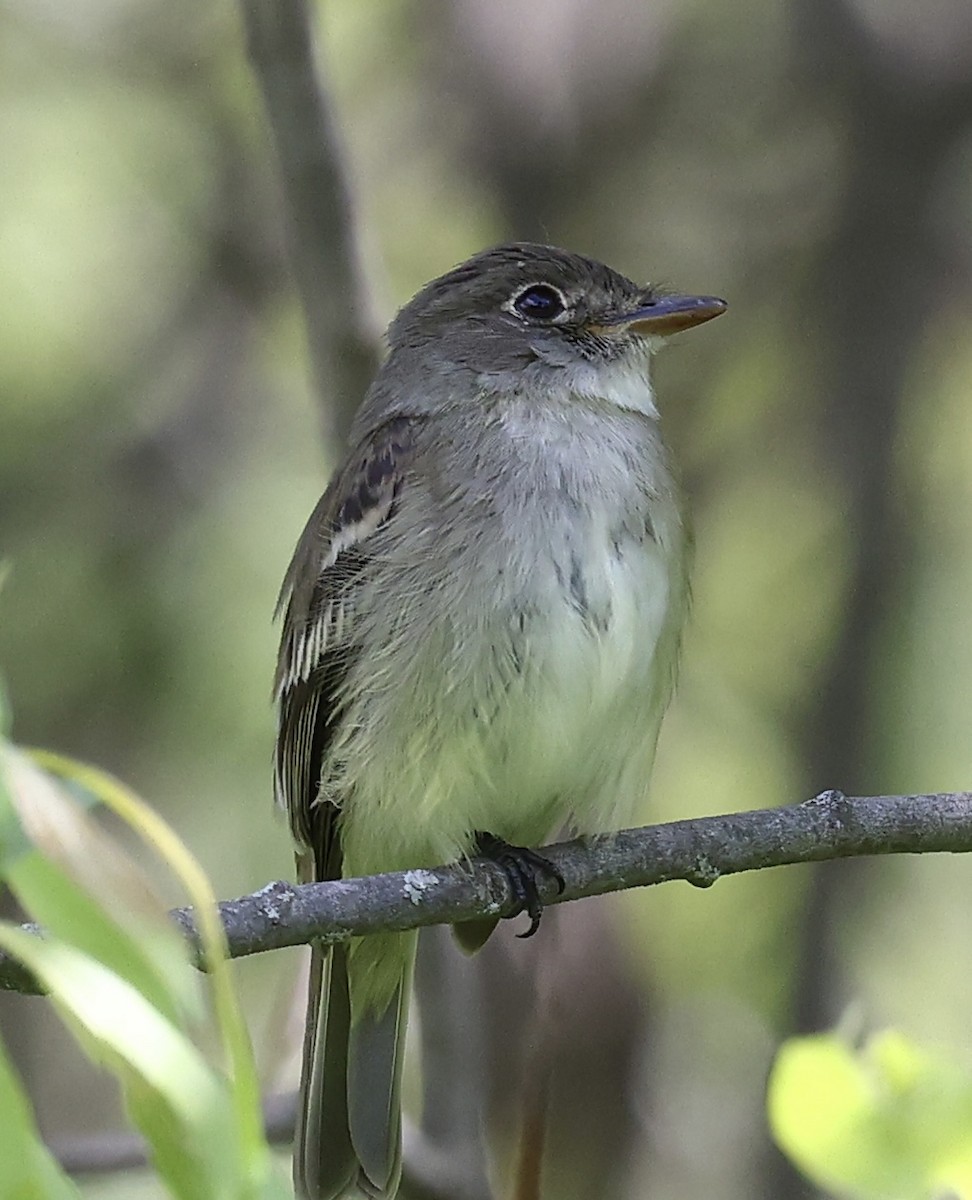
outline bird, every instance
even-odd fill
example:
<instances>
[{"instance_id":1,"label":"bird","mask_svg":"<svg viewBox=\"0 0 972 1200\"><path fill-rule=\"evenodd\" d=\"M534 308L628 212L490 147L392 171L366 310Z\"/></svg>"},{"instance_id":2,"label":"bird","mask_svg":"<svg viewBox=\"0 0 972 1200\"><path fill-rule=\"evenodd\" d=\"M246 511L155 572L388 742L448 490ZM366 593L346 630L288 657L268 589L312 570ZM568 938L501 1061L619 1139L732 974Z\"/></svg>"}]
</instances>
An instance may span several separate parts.
<instances>
[{"instance_id":1,"label":"bird","mask_svg":"<svg viewBox=\"0 0 972 1200\"><path fill-rule=\"evenodd\" d=\"M727 305L717 297L675 294L641 284L584 255L522 241L484 250L424 286L389 324L386 356L356 415L345 456L299 537L277 604L284 618L274 687L278 719L273 787L296 840L299 880L328 880L449 863L486 852L503 866L534 930L541 914L535 876L551 868L535 849L559 829L590 835L623 827L646 795L660 724L672 692L688 593L689 537L676 475L662 436L650 369L653 356L670 335L719 316ZM395 1197L401 1177L401 1098L404 1043L417 933L385 932L313 950L293 1169L297 1195L308 1200ZM485 920L454 928L467 949L481 945L496 923Z\"/></svg>"}]
</instances>

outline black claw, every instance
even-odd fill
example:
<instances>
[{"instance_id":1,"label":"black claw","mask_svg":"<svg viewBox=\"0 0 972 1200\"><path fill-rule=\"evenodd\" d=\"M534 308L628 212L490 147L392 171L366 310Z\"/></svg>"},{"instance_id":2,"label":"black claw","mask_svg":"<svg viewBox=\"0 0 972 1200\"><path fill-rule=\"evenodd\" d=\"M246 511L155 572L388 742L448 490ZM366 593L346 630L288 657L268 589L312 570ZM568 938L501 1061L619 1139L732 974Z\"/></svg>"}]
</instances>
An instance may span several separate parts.
<instances>
[{"instance_id":1,"label":"black claw","mask_svg":"<svg viewBox=\"0 0 972 1200\"><path fill-rule=\"evenodd\" d=\"M544 907L538 889L538 877L544 876L555 879L559 894L565 890L565 879L550 860L532 849L513 845L488 832L477 832L475 845L478 853L496 863L506 874L515 902L513 917L525 912L531 919L529 929L516 935L520 939L532 937L539 928Z\"/></svg>"}]
</instances>

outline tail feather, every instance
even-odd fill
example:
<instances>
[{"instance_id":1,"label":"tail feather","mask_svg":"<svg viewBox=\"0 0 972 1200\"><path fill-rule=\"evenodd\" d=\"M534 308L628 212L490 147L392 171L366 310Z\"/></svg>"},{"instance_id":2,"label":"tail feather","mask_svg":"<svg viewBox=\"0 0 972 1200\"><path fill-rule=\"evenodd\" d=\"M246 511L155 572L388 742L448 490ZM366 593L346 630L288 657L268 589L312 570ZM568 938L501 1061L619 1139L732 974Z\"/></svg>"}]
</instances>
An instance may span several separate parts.
<instances>
[{"instance_id":1,"label":"tail feather","mask_svg":"<svg viewBox=\"0 0 972 1200\"><path fill-rule=\"evenodd\" d=\"M357 1172L357 1163L350 1137L346 1082L350 1007L346 964L347 949L337 944L329 950L314 946L312 952L293 1165L296 1194L302 1200L321 1200L325 1197L339 1197L350 1187Z\"/></svg>"},{"instance_id":2,"label":"tail feather","mask_svg":"<svg viewBox=\"0 0 972 1200\"><path fill-rule=\"evenodd\" d=\"M371 1009L352 1015L353 959L345 945L313 949L301 1079L299 1113L294 1152L294 1183L299 1200L349 1200L353 1197L390 1200L397 1194L401 1173L401 1096L405 1034L417 936L407 933L408 947L403 973L389 1005L378 1015Z\"/></svg>"},{"instance_id":3,"label":"tail feather","mask_svg":"<svg viewBox=\"0 0 972 1200\"><path fill-rule=\"evenodd\" d=\"M417 943L417 933L399 935L408 941L403 972L390 1003L380 1016L369 1010L353 1017L350 1033L348 1064L348 1101L351 1141L365 1174L379 1189L374 1195L392 1197L397 1193L401 1172L401 1098L406 1030Z\"/></svg>"}]
</instances>

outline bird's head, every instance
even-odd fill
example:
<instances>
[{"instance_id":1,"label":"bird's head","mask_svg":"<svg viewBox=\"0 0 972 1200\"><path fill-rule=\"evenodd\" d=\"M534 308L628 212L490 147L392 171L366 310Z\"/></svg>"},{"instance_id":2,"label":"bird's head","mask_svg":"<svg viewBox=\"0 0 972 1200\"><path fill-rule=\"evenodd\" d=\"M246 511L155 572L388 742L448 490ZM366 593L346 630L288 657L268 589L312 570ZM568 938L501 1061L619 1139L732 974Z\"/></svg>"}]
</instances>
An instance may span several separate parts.
<instances>
[{"instance_id":1,"label":"bird's head","mask_svg":"<svg viewBox=\"0 0 972 1200\"><path fill-rule=\"evenodd\" d=\"M560 394L601 398L625 407L654 411L648 375L649 358L669 336L724 313L726 302L715 297L672 294L636 283L598 261L546 245L513 243L485 250L428 284L399 312L388 331L391 372L414 379L419 371L438 399L429 394L423 408L439 407L450 380L475 378L474 388L452 386L451 395L473 398L478 394L512 392L534 394L555 390Z\"/></svg>"},{"instance_id":2,"label":"bird's head","mask_svg":"<svg viewBox=\"0 0 972 1200\"><path fill-rule=\"evenodd\" d=\"M639 285L598 261L550 246L516 242L486 250L428 284L401 311L389 329L389 344L443 342L480 360L479 346L486 346L486 365L501 359L514 361L535 358L555 363L571 357L584 360L613 360L630 350L656 349L666 337L724 313L727 304L716 297L668 294L650 285Z\"/></svg>"}]
</instances>

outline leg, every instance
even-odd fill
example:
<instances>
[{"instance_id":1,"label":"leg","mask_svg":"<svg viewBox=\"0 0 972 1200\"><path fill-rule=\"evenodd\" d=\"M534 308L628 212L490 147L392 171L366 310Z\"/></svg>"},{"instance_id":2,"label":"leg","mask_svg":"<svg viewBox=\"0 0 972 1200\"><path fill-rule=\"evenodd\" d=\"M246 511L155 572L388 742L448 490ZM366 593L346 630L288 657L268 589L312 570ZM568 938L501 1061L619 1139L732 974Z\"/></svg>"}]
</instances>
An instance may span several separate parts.
<instances>
[{"instance_id":1,"label":"leg","mask_svg":"<svg viewBox=\"0 0 972 1200\"><path fill-rule=\"evenodd\" d=\"M560 873L548 859L532 849L512 845L501 838L488 832L481 831L476 834L475 846L478 854L496 863L505 873L509 881L517 906L512 916L525 912L531 917L531 926L517 937L526 938L533 936L539 928L543 907L537 884L538 878L544 876L555 879L560 893L564 890L565 882Z\"/></svg>"}]
</instances>

